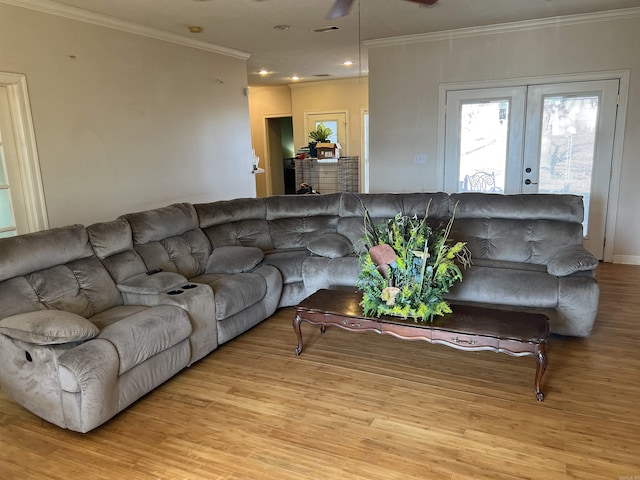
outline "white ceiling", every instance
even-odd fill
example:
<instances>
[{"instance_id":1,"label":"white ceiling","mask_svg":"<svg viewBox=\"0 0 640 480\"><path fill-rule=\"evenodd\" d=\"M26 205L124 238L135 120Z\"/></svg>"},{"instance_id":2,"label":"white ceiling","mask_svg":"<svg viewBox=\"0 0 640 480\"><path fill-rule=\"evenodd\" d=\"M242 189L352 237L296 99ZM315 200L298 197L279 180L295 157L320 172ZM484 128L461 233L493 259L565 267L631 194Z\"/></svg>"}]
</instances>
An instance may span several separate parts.
<instances>
[{"instance_id":1,"label":"white ceiling","mask_svg":"<svg viewBox=\"0 0 640 480\"><path fill-rule=\"evenodd\" d=\"M55 3L75 7L195 40L250 53L248 61L248 77L250 85L284 84L291 83L291 75L299 75L303 81L358 76L359 68L366 74L366 47L359 52L359 39L367 40L444 31L455 29L635 7L640 7L640 0L442 0L434 6L425 8L407 0L356 0L349 16L333 20L325 19L335 0L56 0ZM334 25L341 29L322 33L313 33L313 29ZM203 30L197 34L188 33L191 25L201 26ZM265 77L257 74L260 69L266 69L271 73ZM290 25L288 30L273 29L277 25ZM355 63L349 67L341 64L349 59ZM358 36L359 17L361 28Z\"/></svg>"}]
</instances>

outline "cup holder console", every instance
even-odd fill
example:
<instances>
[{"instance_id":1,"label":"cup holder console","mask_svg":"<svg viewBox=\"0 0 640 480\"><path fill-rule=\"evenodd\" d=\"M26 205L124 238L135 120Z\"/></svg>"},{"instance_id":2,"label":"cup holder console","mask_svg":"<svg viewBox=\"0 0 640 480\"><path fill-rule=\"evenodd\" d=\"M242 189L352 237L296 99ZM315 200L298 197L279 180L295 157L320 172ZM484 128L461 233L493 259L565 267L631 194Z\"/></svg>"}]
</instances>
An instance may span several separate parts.
<instances>
[{"instance_id":1,"label":"cup holder console","mask_svg":"<svg viewBox=\"0 0 640 480\"><path fill-rule=\"evenodd\" d=\"M178 295L183 293L183 290L179 290L173 290L166 292L168 295Z\"/></svg>"},{"instance_id":2,"label":"cup holder console","mask_svg":"<svg viewBox=\"0 0 640 480\"><path fill-rule=\"evenodd\" d=\"M181 288L186 290L188 289L192 289L197 287L197 285L195 284L187 284L181 287Z\"/></svg>"}]
</instances>

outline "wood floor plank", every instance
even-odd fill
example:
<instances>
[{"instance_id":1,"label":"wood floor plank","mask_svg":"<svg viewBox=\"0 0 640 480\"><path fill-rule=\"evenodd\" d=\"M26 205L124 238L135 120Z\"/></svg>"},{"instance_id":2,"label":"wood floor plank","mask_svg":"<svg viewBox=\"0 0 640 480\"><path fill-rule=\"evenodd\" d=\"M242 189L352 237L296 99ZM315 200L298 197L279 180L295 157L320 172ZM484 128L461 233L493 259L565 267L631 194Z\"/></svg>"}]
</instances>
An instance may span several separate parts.
<instances>
[{"instance_id":1,"label":"wood floor plank","mask_svg":"<svg viewBox=\"0 0 640 480\"><path fill-rule=\"evenodd\" d=\"M250 331L224 345L149 394L99 428L85 435L66 431L42 421L0 392L0 479L29 479L236 480L286 480L507 479L612 479L640 477L640 314L640 266L602 264L597 272L601 290L600 310L592 336L584 339L553 337L548 347L549 363L542 385L546 401L537 403L532 389L536 363L530 357L516 358L490 352L462 352L439 345L405 341L372 333L357 334L335 328L323 333L303 323L305 347L299 358L293 353L297 342L292 328L293 308L283 309Z\"/></svg>"}]
</instances>

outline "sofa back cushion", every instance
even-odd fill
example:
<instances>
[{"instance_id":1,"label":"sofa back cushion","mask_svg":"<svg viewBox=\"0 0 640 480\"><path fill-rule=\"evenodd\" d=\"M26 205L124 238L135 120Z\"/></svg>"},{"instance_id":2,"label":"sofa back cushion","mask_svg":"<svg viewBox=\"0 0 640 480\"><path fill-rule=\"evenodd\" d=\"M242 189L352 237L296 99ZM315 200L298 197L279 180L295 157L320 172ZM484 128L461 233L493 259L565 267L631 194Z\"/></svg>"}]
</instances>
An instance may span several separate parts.
<instances>
[{"instance_id":1,"label":"sofa back cushion","mask_svg":"<svg viewBox=\"0 0 640 480\"><path fill-rule=\"evenodd\" d=\"M428 217L430 223L438 224L449 218L450 203L448 194L437 192L435 193L420 193L398 194L383 193L379 194L343 194L340 209L340 217L337 228L337 232L350 239L358 253L364 250L363 238L364 234L364 214L366 209L374 225L379 225L393 218L398 213L410 216L416 215L423 219L428 206Z\"/></svg>"},{"instance_id":2,"label":"sofa back cushion","mask_svg":"<svg viewBox=\"0 0 640 480\"><path fill-rule=\"evenodd\" d=\"M233 200L213 202L205 204L194 204L198 216L200 228L204 231L213 248L225 246L239 246L256 247L265 251L273 249L266 217L266 206L263 198L243 198Z\"/></svg>"},{"instance_id":3,"label":"sofa back cushion","mask_svg":"<svg viewBox=\"0 0 640 480\"><path fill-rule=\"evenodd\" d=\"M584 216L583 200L581 196L566 194L526 194L508 195L471 192L450 194L452 208L457 205L455 218L528 219L555 220L582 224Z\"/></svg>"},{"instance_id":4,"label":"sofa back cushion","mask_svg":"<svg viewBox=\"0 0 640 480\"><path fill-rule=\"evenodd\" d=\"M506 195L479 193L451 194L452 206L456 205L455 219L451 235L452 239L466 242L473 259L482 259L511 261L544 265L560 249L567 246L582 245L583 241L582 220L584 211L581 197L573 195Z\"/></svg>"},{"instance_id":5,"label":"sofa back cushion","mask_svg":"<svg viewBox=\"0 0 640 480\"><path fill-rule=\"evenodd\" d=\"M211 251L211 246L206 236L199 227L197 214L194 206L186 203L182 203L152 210L128 214L122 217L128 222L131 228L134 248L140 254L148 270L161 269L165 271L178 273L188 278L204 273L207 261Z\"/></svg>"},{"instance_id":6,"label":"sofa back cushion","mask_svg":"<svg viewBox=\"0 0 640 480\"><path fill-rule=\"evenodd\" d=\"M341 193L322 195L297 195L269 197L265 199L266 209L266 217L273 246L276 249L306 248L308 243L324 233L336 233L339 216Z\"/></svg>"},{"instance_id":7,"label":"sofa back cushion","mask_svg":"<svg viewBox=\"0 0 640 480\"><path fill-rule=\"evenodd\" d=\"M123 303L122 298L112 278L95 255L88 241L88 234L82 225L73 225L0 240L0 303L3 307L0 311L0 318L28 312L50 309L62 310L80 315L86 318Z\"/></svg>"},{"instance_id":8,"label":"sofa back cushion","mask_svg":"<svg viewBox=\"0 0 640 480\"><path fill-rule=\"evenodd\" d=\"M122 283L126 280L147 271L147 268L143 260L134 248L131 227L125 218L119 218L113 221L97 223L86 227L90 242L96 255L102 262L117 283Z\"/></svg>"}]
</instances>

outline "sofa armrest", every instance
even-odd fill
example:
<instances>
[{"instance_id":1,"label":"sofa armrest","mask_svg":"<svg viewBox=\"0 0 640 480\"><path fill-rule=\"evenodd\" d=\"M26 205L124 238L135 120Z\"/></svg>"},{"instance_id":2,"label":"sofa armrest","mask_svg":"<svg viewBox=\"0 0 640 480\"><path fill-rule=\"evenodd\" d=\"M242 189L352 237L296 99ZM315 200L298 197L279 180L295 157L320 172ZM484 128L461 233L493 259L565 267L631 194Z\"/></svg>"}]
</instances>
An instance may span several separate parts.
<instances>
[{"instance_id":1,"label":"sofa armrest","mask_svg":"<svg viewBox=\"0 0 640 480\"><path fill-rule=\"evenodd\" d=\"M131 277L124 281L117 284L118 289L123 293L131 294L152 295L157 295L176 288L177 288L189 282L184 276L177 273L171 272L158 272L154 273L144 273Z\"/></svg>"},{"instance_id":2,"label":"sofa armrest","mask_svg":"<svg viewBox=\"0 0 640 480\"><path fill-rule=\"evenodd\" d=\"M97 338L64 352L58 359L60 384L61 390L60 395L65 413L65 427L75 431L86 432L105 422L120 410L119 401L118 376L120 361L118 353L114 345L106 339Z\"/></svg>"},{"instance_id":3,"label":"sofa armrest","mask_svg":"<svg viewBox=\"0 0 640 480\"><path fill-rule=\"evenodd\" d=\"M99 333L99 329L91 322L82 316L67 311L55 310L43 310L14 315L0 320L0 332L10 338L34 345L55 345L82 342L93 338Z\"/></svg>"},{"instance_id":4,"label":"sofa armrest","mask_svg":"<svg viewBox=\"0 0 640 480\"><path fill-rule=\"evenodd\" d=\"M575 246L567 247L560 250L553 256L549 260L547 264L547 272L552 275L557 276L567 276L580 271L586 271L593 270L597 267L599 263L592 253L582 246L577 245Z\"/></svg>"}]
</instances>

